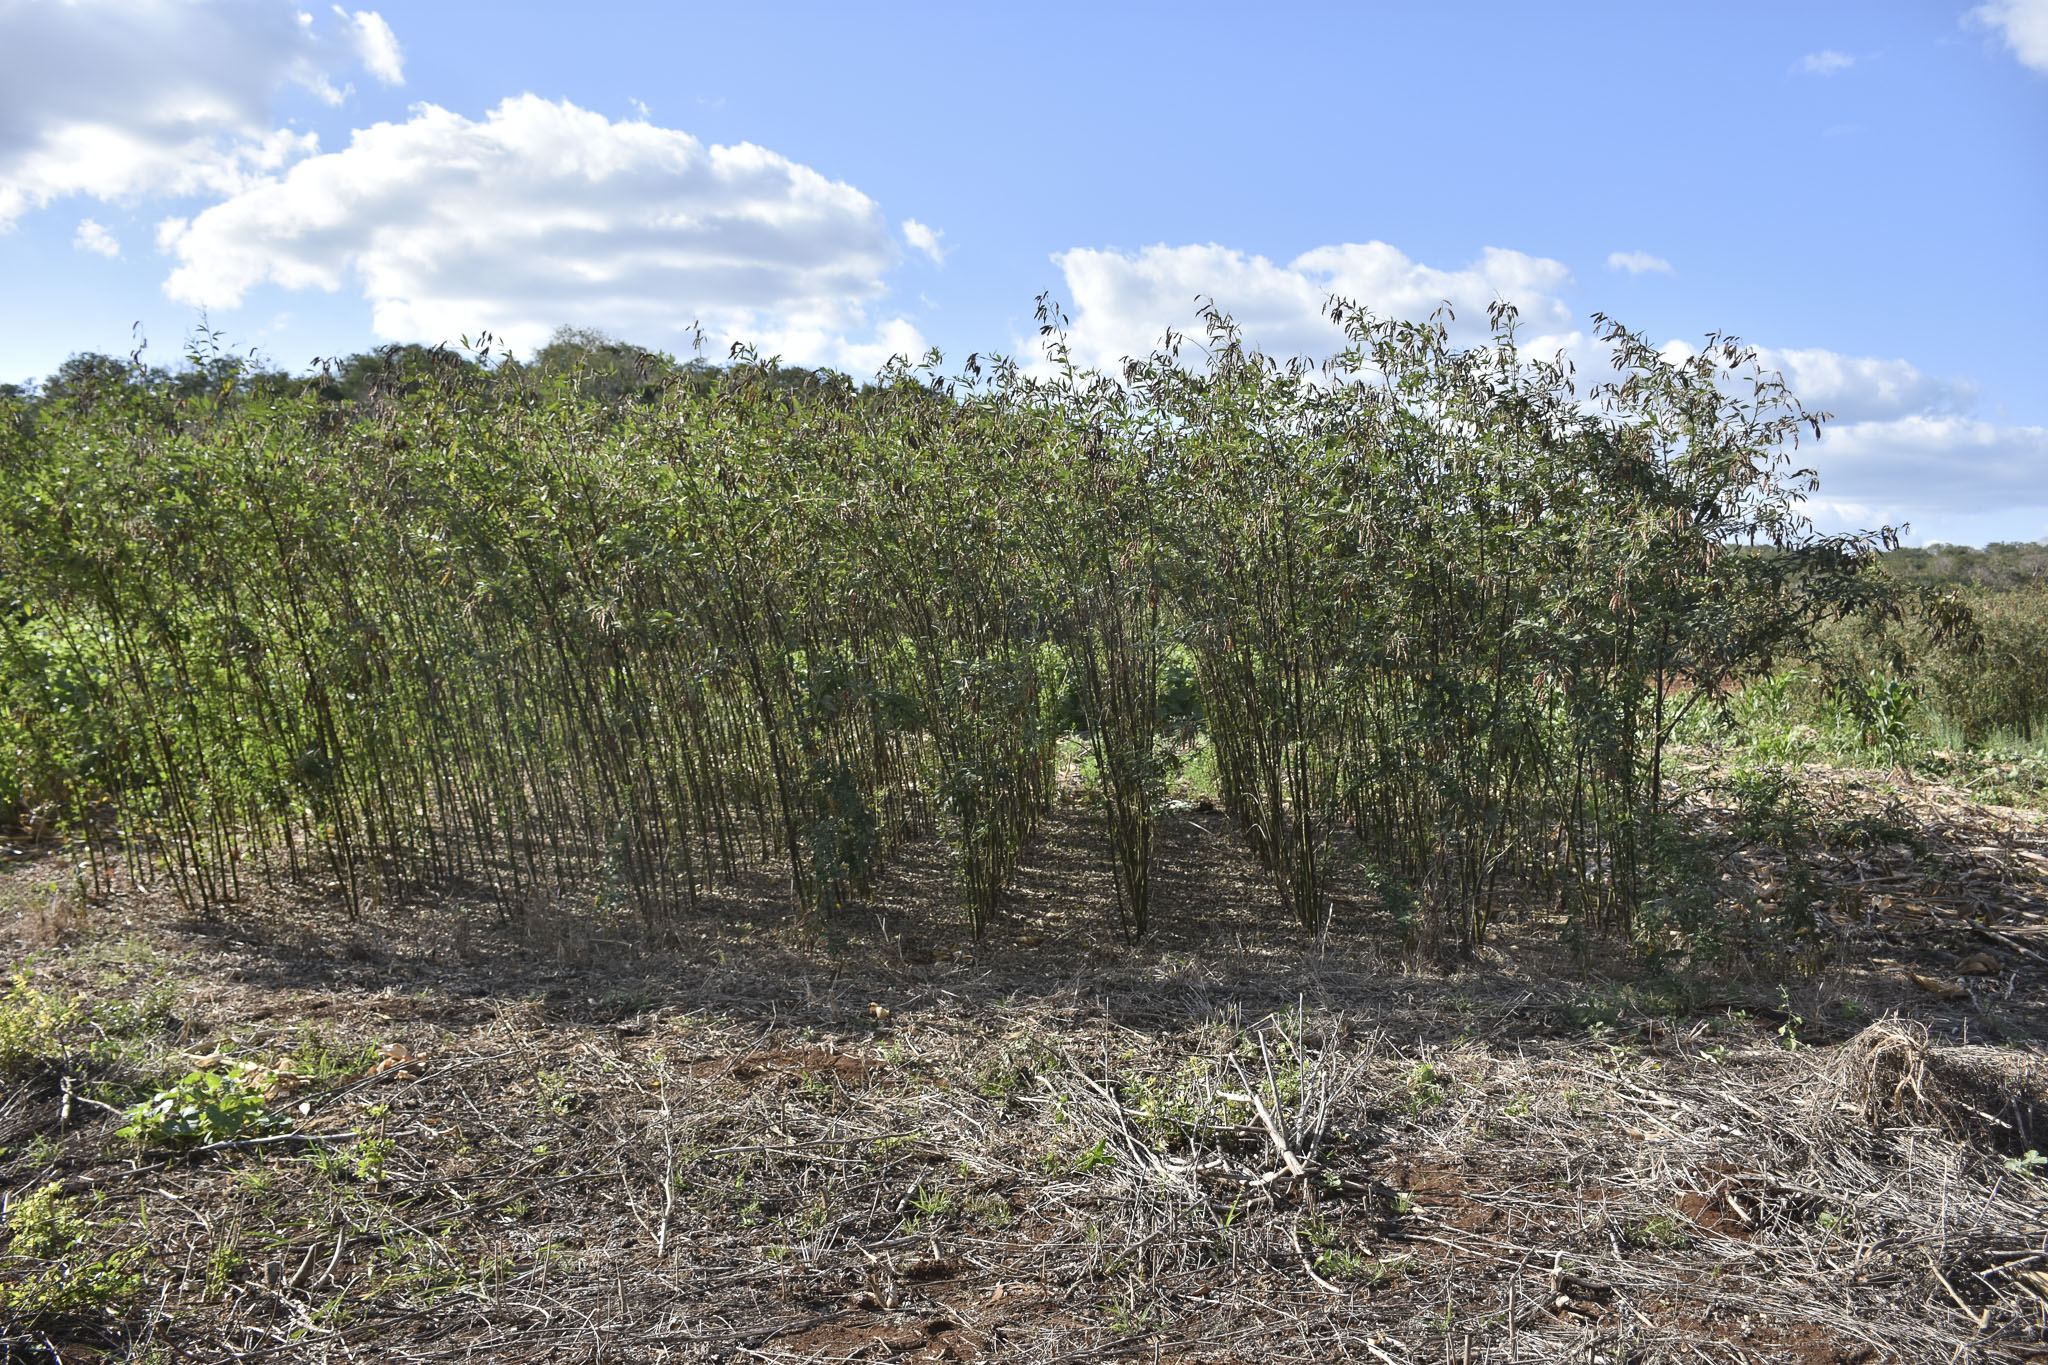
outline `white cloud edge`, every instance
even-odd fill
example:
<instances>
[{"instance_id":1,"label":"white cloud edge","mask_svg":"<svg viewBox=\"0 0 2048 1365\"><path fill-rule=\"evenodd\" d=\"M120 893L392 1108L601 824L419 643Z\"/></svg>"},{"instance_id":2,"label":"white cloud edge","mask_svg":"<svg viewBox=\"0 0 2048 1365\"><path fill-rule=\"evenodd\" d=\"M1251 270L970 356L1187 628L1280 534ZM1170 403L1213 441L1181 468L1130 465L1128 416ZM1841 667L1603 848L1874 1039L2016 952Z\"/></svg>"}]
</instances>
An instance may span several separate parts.
<instances>
[{"instance_id":1,"label":"white cloud edge","mask_svg":"<svg viewBox=\"0 0 2048 1365\"><path fill-rule=\"evenodd\" d=\"M1622 271L1632 275L1648 273L1675 274L1674 268L1668 260L1644 251L1637 250L1627 252L1617 251L1610 253L1606 262L1610 269Z\"/></svg>"},{"instance_id":2,"label":"white cloud edge","mask_svg":"<svg viewBox=\"0 0 2048 1365\"><path fill-rule=\"evenodd\" d=\"M1150 354L1168 327L1183 335L1199 332L1196 298L1210 299L1241 326L1247 338L1277 354L1325 356L1338 347L1337 334L1322 314L1332 294L1365 304L1383 314L1423 320L1449 305L1453 337L1472 340L1487 330L1487 309L1500 298L1519 306L1522 339L1532 354L1551 354L1577 344L1576 319L1558 294L1576 285L1564 263L1490 246L1465 266L1447 271L1416 262L1388 243L1374 241L1316 247L1284 263L1217 244L1157 244L1134 251L1081 247L1051 257L1064 275L1071 319L1066 338L1074 361L1083 366L1113 373L1125 357ZM1035 357L1038 347L1019 339L1018 354Z\"/></svg>"},{"instance_id":3,"label":"white cloud edge","mask_svg":"<svg viewBox=\"0 0 2048 1365\"><path fill-rule=\"evenodd\" d=\"M402 47L388 22L376 11L348 11L338 4L333 6L333 12L349 27L356 54L364 66L374 77L387 86L403 86L404 80Z\"/></svg>"},{"instance_id":4,"label":"white cloud edge","mask_svg":"<svg viewBox=\"0 0 2048 1365\"><path fill-rule=\"evenodd\" d=\"M122 250L119 240L110 230L91 217L81 219L76 229L72 241L74 249L89 252L110 259L120 259Z\"/></svg>"},{"instance_id":5,"label":"white cloud edge","mask_svg":"<svg viewBox=\"0 0 2048 1365\"><path fill-rule=\"evenodd\" d=\"M913 247L930 258L935 265L944 265L945 251L939 240L944 236L943 230L934 229L913 218L906 218L900 225L905 240Z\"/></svg>"},{"instance_id":6,"label":"white cloud edge","mask_svg":"<svg viewBox=\"0 0 2048 1365\"><path fill-rule=\"evenodd\" d=\"M287 86L298 86L331 105L344 101L351 87L334 84L334 77L357 63L385 84L403 84L403 55L395 34L377 11L334 8L336 22L321 29L290 0L262 0L232 8L177 0L73 0L63 4L0 4L0 40L25 62L0 89L0 232L8 232L23 215L73 197L127 205L150 196L226 195L318 148L316 136L276 125L275 96Z\"/></svg>"},{"instance_id":7,"label":"white cloud edge","mask_svg":"<svg viewBox=\"0 0 2048 1365\"><path fill-rule=\"evenodd\" d=\"M407 121L357 129L347 148L302 159L189 218L167 218L158 225L158 246L176 259L164 291L181 302L232 310L258 286L359 292L372 307L372 328L385 339L440 341L485 329L520 351L543 344L557 325L595 326L659 344L680 344L698 321L717 348L739 341L794 362L873 372L895 353L920 358L926 341L907 317L876 314L902 251L874 202L856 189L752 144L708 146L686 133L527 95L504 100L480 121L420 103Z\"/></svg>"},{"instance_id":8,"label":"white cloud edge","mask_svg":"<svg viewBox=\"0 0 2048 1365\"><path fill-rule=\"evenodd\" d=\"M1998 33L2005 46L2022 65L2037 72L2048 74L2048 0L1991 0L1967 12L1966 21L1987 27Z\"/></svg>"},{"instance_id":9,"label":"white cloud edge","mask_svg":"<svg viewBox=\"0 0 2048 1365\"><path fill-rule=\"evenodd\" d=\"M1793 69L1799 73L1827 77L1852 67L1858 62L1856 56L1833 49L1823 49L1804 55Z\"/></svg>"}]
</instances>

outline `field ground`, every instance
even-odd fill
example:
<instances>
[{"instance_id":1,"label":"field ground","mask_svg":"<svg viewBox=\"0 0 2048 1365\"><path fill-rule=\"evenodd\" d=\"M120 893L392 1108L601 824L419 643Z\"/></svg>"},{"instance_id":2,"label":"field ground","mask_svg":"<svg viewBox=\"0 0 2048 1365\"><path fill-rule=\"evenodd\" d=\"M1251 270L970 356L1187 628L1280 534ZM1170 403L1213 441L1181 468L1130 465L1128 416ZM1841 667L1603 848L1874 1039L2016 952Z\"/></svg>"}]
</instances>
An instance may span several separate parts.
<instances>
[{"instance_id":1,"label":"field ground","mask_svg":"<svg viewBox=\"0 0 2048 1365\"><path fill-rule=\"evenodd\" d=\"M1105 932L1110 887L1094 822L1061 807L1031 847L1005 917L978 946L956 932L940 852L912 847L865 912L800 945L763 885L678 925L679 942L657 949L599 915L539 906L512 920L452 903L383 907L351 924L320 899L252 901L229 922L195 923L140 888L83 906L56 852L14 849L0 891L0 951L34 969L5 1001L18 1054L0 1101L0 1184L11 1196L5 1276L72 1302L4 1324L7 1360L953 1361L1802 1362L2048 1360L2048 1180L2036 1174L2048 1082L2048 818L1883 773L1826 777L1816 817L1836 831L1797 860L1819 927L1758 966L1659 974L1598 944L1582 961L1546 922L1505 922L1477 961L1450 970L1409 964L1378 912L1347 905L1320 946L1288 933L1220 813L1181 809L1161 831L1159 934L1127 950ZM121 1138L119 1108L193 1071L270 1116L213 1145ZM1710 875L1764 905L1795 878L1783 855L1761 843L1717 851ZM38 1248L22 1208L54 1182L85 1221ZM1701 829L1729 828L1734 815L1697 807ZM62 1046L32 1047L38 1009Z\"/></svg>"}]
</instances>

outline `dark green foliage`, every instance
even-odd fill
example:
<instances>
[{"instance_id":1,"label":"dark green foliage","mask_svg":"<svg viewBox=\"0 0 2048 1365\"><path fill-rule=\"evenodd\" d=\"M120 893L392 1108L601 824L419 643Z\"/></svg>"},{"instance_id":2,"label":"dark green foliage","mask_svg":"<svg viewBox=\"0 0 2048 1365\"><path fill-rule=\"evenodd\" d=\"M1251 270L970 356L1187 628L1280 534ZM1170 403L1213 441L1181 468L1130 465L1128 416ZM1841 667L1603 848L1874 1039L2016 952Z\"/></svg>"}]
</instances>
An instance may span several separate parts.
<instances>
[{"instance_id":1,"label":"dark green foliage","mask_svg":"<svg viewBox=\"0 0 2048 1365\"><path fill-rule=\"evenodd\" d=\"M522 368L539 381L570 376L578 393L587 400L607 404L655 402L665 388L680 379L707 388L715 382L716 368L699 359L681 367L669 356L630 345L593 330L562 327Z\"/></svg>"},{"instance_id":2,"label":"dark green foliage","mask_svg":"<svg viewBox=\"0 0 2048 1365\"><path fill-rule=\"evenodd\" d=\"M1886 552L1882 561L1886 571L1903 583L1936 587L1976 587L1998 592L2048 585L2048 542L1995 542L1980 549L1935 543L1924 547L1899 547Z\"/></svg>"},{"instance_id":3,"label":"dark green foliage","mask_svg":"<svg viewBox=\"0 0 2048 1365\"><path fill-rule=\"evenodd\" d=\"M1863 746L1897 757L1907 740L1930 732L1943 742L1975 748L1995 740L2024 743L2048 737L2048 585L1944 588L1910 580L1880 609L1862 613L1818 634L1810 661L1829 703L1847 719ZM1886 571L1896 570L1897 561L1888 556Z\"/></svg>"},{"instance_id":4,"label":"dark green foliage","mask_svg":"<svg viewBox=\"0 0 2048 1365\"><path fill-rule=\"evenodd\" d=\"M1929 703L1973 745L2000 733L2023 739L2048 739L2048 587L2037 586L2000 593L1971 593L1966 598L1974 627L1953 643L1935 641L1922 670Z\"/></svg>"},{"instance_id":5,"label":"dark green foliage","mask_svg":"<svg viewBox=\"0 0 2048 1365\"><path fill-rule=\"evenodd\" d=\"M958 378L900 365L870 388L741 356L719 369L567 332L525 366L430 347L391 348L289 384L208 349L174 377L82 357L0 439L0 796L59 812L102 858L123 855L210 913L246 893L248 879L325 877L353 904L419 886L468 883L511 909L561 894L632 906L651 931L748 866L775 863L813 923L866 892L902 838L935 829L955 850L969 928L983 930L1053 789L1056 739L1078 727L1098 776L1124 931L1149 927L1154 817L1183 743L1207 729L1224 798L1289 916L1316 931L1346 876L1410 907L1417 937L1451 951L1479 941L1503 885L1545 890L1584 927L1629 932L1663 811L1663 749L1689 707L1767 669L1825 618L1870 606L1869 543L1811 534L1785 452L1806 416L1726 340L1679 364L1610 325L1621 380L1583 398L1562 371L1523 360L1504 309L1490 345L1454 351L1439 327L1385 323L1333 306L1350 348L1320 375L1258 356L1212 313L1203 369L1162 352L1112 380L1071 366L1048 308L1049 376L971 358Z\"/></svg>"}]
</instances>

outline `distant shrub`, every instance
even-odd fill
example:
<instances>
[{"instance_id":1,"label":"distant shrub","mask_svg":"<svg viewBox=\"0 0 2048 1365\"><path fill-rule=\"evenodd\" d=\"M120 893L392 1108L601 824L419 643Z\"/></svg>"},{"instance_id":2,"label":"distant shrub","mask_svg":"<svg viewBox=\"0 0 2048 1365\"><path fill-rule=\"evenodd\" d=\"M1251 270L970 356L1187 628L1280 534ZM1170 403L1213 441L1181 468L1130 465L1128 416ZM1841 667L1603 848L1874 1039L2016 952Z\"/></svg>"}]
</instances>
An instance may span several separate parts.
<instances>
[{"instance_id":1,"label":"distant shrub","mask_svg":"<svg viewBox=\"0 0 2048 1365\"><path fill-rule=\"evenodd\" d=\"M2048 582L2048 541L2028 542L1995 542L1981 549L1936 543L1923 547L1899 547L1883 555L1884 568L1901 582L1912 584L1969 586L1998 591L2039 587Z\"/></svg>"},{"instance_id":2,"label":"distant shrub","mask_svg":"<svg viewBox=\"0 0 2048 1365\"><path fill-rule=\"evenodd\" d=\"M1924 666L1931 705L1974 746L2000 733L2026 738L2039 737L2048 718L2048 589L2036 587L2007 593L1975 595L1968 599L1976 617L1977 637L1962 647L1935 648Z\"/></svg>"}]
</instances>

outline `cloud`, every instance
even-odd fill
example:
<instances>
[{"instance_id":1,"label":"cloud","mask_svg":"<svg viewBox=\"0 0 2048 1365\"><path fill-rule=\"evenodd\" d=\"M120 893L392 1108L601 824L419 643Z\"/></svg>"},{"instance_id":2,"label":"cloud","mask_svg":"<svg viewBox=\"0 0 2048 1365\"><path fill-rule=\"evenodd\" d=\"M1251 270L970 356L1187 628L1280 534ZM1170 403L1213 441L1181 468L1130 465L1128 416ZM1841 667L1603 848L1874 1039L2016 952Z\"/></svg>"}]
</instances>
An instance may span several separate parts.
<instances>
[{"instance_id":1,"label":"cloud","mask_svg":"<svg viewBox=\"0 0 2048 1365\"><path fill-rule=\"evenodd\" d=\"M1854 424L1919 415L1959 415L1967 412L1977 398L1976 386L1966 381L1936 379L1904 360L1851 356L1820 348L1784 349L1757 347L1757 358L1762 369L1781 373L1790 389L1809 410L1834 412L1837 423Z\"/></svg>"},{"instance_id":2,"label":"cloud","mask_svg":"<svg viewBox=\"0 0 2048 1365\"><path fill-rule=\"evenodd\" d=\"M1911 523L1922 536L1930 532L1971 541L2012 536L2031 511L2048 520L2048 427L2000 425L1971 415L1979 393L1971 381L1932 377L1905 360L1846 355L1821 348L1752 348L1761 371L1779 374L1807 411L1832 413L1817 442L1805 441L1791 458L1817 472L1821 486L1804 509L1823 527L1839 530ZM1660 348L1675 363L1698 353L1688 342L1672 341ZM1749 387L1738 379L1730 390L1746 395Z\"/></svg>"},{"instance_id":3,"label":"cloud","mask_svg":"<svg viewBox=\"0 0 2048 1365\"><path fill-rule=\"evenodd\" d=\"M1807 508L1821 524L1842 529L1911 522L1925 530L1929 521L2005 516L2030 507L2048 512L2048 428L1998 425L1972 416L1979 389L1968 380L1936 378L1903 359L1847 355L1822 348L1779 348L1753 347L1757 366L1766 374L1777 373L1807 411L1832 413L1817 443L1805 443L1792 457L1817 471L1822 486ZM1697 353L1691 344L1673 340L1661 348L1669 360L1682 361ZM1729 388L1746 395L1748 385L1736 380Z\"/></svg>"},{"instance_id":4,"label":"cloud","mask_svg":"<svg viewBox=\"0 0 2048 1365\"><path fill-rule=\"evenodd\" d=\"M2000 32L2005 44L2022 64L2036 71L2048 73L2048 0L1993 0L1970 11L1968 18Z\"/></svg>"},{"instance_id":5,"label":"cloud","mask_svg":"<svg viewBox=\"0 0 2048 1365\"><path fill-rule=\"evenodd\" d=\"M479 122L425 103L406 120L357 130L346 149L305 159L191 218L160 224L159 243L177 259L164 288L174 299L217 308L235 306L259 285L360 291L371 305L373 329L388 339L440 341L486 329L520 350L539 346L559 324L597 327L650 344L679 343L696 321L719 341L746 340L794 361L864 367L876 346L923 349L913 327L897 318L862 340L900 250L877 204L858 190L755 145L707 146L689 134L525 95L505 100Z\"/></svg>"},{"instance_id":6,"label":"cloud","mask_svg":"<svg viewBox=\"0 0 2048 1365\"><path fill-rule=\"evenodd\" d=\"M1568 269L1555 261L1494 247L1460 270L1443 270L1417 263L1390 245L1375 243L1317 248L1285 264L1220 246L1157 246L1134 252L1080 249L1058 255L1073 313L1068 342L1078 363L1112 371L1121 356L1148 354L1166 327L1193 331L1197 297L1212 298L1241 325L1248 339L1275 355L1327 356L1340 340L1319 310L1332 292L1360 302L1382 316L1424 318L1445 299L1458 311L1452 342L1471 345L1487 336L1486 303L1503 296L1522 309L1525 355L1561 351L1578 366L1583 386L1610 375L1605 349L1578 326L1562 295L1574 285ZM1818 469L1823 486L1808 507L1823 524L1852 528L1907 521L1964 528L1984 519L2038 509L2048 518L2048 427L2000 425L1975 418L1976 387L1967 381L1937 378L1902 359L1849 355L1821 348L1759 348L1755 357L1765 372L1777 371L1807 408L1836 414L1818 443L1803 446L1793 457ZM1663 349L1675 361L1695 353L1693 346L1674 340Z\"/></svg>"},{"instance_id":7,"label":"cloud","mask_svg":"<svg viewBox=\"0 0 2048 1365\"><path fill-rule=\"evenodd\" d=\"M1168 328L1187 333L1197 319L1197 298L1211 299L1240 325L1248 340L1274 354L1325 357L1343 346L1342 336L1321 314L1332 294L1369 307L1380 316L1423 320L1448 302L1456 316L1452 335L1469 341L1487 334L1487 306L1502 297L1518 305L1531 347L1577 344L1572 312L1557 295L1573 283L1569 270L1557 261L1490 246L1461 270L1445 270L1422 265L1384 242L1317 247L1283 264L1218 245L1155 245L1134 253L1077 247L1052 258L1064 274L1072 319L1068 341L1077 363L1112 370L1123 357L1150 354Z\"/></svg>"},{"instance_id":8,"label":"cloud","mask_svg":"<svg viewBox=\"0 0 2048 1365\"><path fill-rule=\"evenodd\" d=\"M1900 418L1833 424L1825 428L1819 443L1799 456L1819 471L1823 485L1813 510L1833 513L1841 522L1901 521L2048 507L2048 426L2004 426L1964 416L1920 414Z\"/></svg>"},{"instance_id":9,"label":"cloud","mask_svg":"<svg viewBox=\"0 0 2048 1365\"><path fill-rule=\"evenodd\" d=\"M1492 247L1464 269L1444 270L1422 265L1384 242L1313 249L1285 265L1220 246L1155 246L1136 253L1077 249L1053 258L1064 270L1073 318L1068 340L1077 361L1109 370L1124 356L1148 354L1168 327L1186 333L1196 326L1197 298L1212 299L1239 324L1249 341L1276 355L1327 356L1342 342L1321 311L1332 294L1366 305L1380 316L1422 319L1447 300L1458 314L1451 330L1454 343L1472 344L1488 335L1487 304L1504 297L1521 310L1523 350L1534 355L1562 349L1591 383L1609 375L1607 352L1582 327L1560 294L1574 285L1569 271L1559 262ZM1849 355L1822 348L1754 348L1757 363L1765 372L1778 372L1807 409L1834 413L1837 425L1920 417L1967 417L1978 398L1974 383L1929 375L1904 359ZM1611 255L1609 265L1634 273L1670 267L1655 256L1634 252ZM1674 361L1697 353L1692 344L1673 340L1663 348Z\"/></svg>"},{"instance_id":10,"label":"cloud","mask_svg":"<svg viewBox=\"0 0 2048 1365\"><path fill-rule=\"evenodd\" d=\"M924 253L936 264L943 264L944 252L939 240L945 234L940 230L935 230L914 219L906 219L901 225L904 236L911 246Z\"/></svg>"},{"instance_id":11,"label":"cloud","mask_svg":"<svg viewBox=\"0 0 2048 1365\"><path fill-rule=\"evenodd\" d=\"M1606 259L1610 269L1621 270L1633 275L1649 273L1675 274L1674 269L1669 261L1643 251L1613 252Z\"/></svg>"},{"instance_id":12,"label":"cloud","mask_svg":"<svg viewBox=\"0 0 2048 1365\"><path fill-rule=\"evenodd\" d=\"M836 367L859 373L875 373L893 357L902 356L914 360L922 360L928 345L914 325L904 318L895 317L877 326L870 341L858 342L837 338L821 338L824 352ZM779 353L794 356L800 353L785 337ZM809 354L817 354L815 347Z\"/></svg>"},{"instance_id":13,"label":"cloud","mask_svg":"<svg viewBox=\"0 0 2048 1365\"><path fill-rule=\"evenodd\" d=\"M342 25L319 28L289 0L248 0L233 4L186 0L8 0L0 5L0 50L9 54L5 81L0 81L0 231L31 210L70 195L123 201L147 194L229 193L315 149L315 138L276 127L271 105L282 90L295 85L335 103L345 97L332 78L360 64L381 80L396 82L401 76L396 38L375 12L344 13Z\"/></svg>"},{"instance_id":14,"label":"cloud","mask_svg":"<svg viewBox=\"0 0 2048 1365\"><path fill-rule=\"evenodd\" d=\"M113 233L93 219L85 218L79 224L73 238L74 249L91 252L112 259L118 259L121 255L120 243Z\"/></svg>"},{"instance_id":15,"label":"cloud","mask_svg":"<svg viewBox=\"0 0 2048 1365\"><path fill-rule=\"evenodd\" d=\"M1807 54L1797 63L1794 69L1809 75L1830 76L1855 65L1857 59L1852 55L1830 49Z\"/></svg>"},{"instance_id":16,"label":"cloud","mask_svg":"<svg viewBox=\"0 0 2048 1365\"><path fill-rule=\"evenodd\" d=\"M382 83L395 86L404 84L402 51L393 31L385 20L375 11L359 11L351 13L336 4L332 10L349 34L355 51L363 66Z\"/></svg>"}]
</instances>

